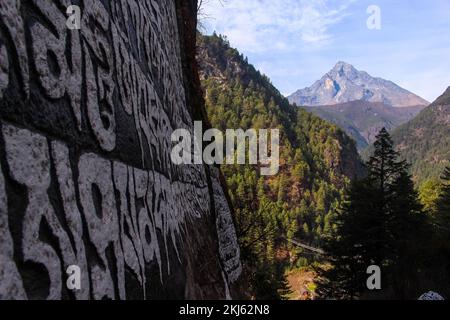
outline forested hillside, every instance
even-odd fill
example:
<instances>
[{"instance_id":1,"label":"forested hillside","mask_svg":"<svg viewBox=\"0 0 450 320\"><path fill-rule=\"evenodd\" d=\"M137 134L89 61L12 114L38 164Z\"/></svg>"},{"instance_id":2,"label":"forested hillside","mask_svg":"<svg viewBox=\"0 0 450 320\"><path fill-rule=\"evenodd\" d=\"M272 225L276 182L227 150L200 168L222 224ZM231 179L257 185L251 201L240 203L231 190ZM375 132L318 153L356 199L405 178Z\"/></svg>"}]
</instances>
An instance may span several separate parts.
<instances>
[{"instance_id":1,"label":"forested hillside","mask_svg":"<svg viewBox=\"0 0 450 320\"><path fill-rule=\"evenodd\" d=\"M396 148L407 161L412 164L411 172L417 185L421 185L423 182L437 180L443 172L444 168L450 164L450 86L444 94L423 111L415 118L397 129L393 131L392 135Z\"/></svg>"},{"instance_id":2,"label":"forested hillside","mask_svg":"<svg viewBox=\"0 0 450 320\"><path fill-rule=\"evenodd\" d=\"M397 108L380 103L376 103L359 100L330 106L303 107L308 111L312 112L321 118L336 124L354 139L357 143L357 147L361 151L373 143L376 136L383 127L390 131L405 123L415 117L423 110L424 106L417 106Z\"/></svg>"},{"instance_id":3,"label":"forested hillside","mask_svg":"<svg viewBox=\"0 0 450 320\"><path fill-rule=\"evenodd\" d=\"M306 263L305 259L298 259L298 250L288 245L285 239L298 239L309 244L320 246L323 236L333 227L333 216L343 197L343 190L354 176L362 174L363 171L354 142L338 127L320 119L304 110L293 107L270 82L268 78L260 73L235 49L231 48L226 39L215 34L211 36L198 35L198 58L202 83L205 92L206 108L212 127L219 129L270 129L279 128L281 133L280 158L280 173L272 177L261 177L256 167L237 165L226 165L222 167L228 186L231 199L234 207L243 260L253 286L252 293L259 298L273 298L283 294L283 262L300 265Z\"/></svg>"}]
</instances>

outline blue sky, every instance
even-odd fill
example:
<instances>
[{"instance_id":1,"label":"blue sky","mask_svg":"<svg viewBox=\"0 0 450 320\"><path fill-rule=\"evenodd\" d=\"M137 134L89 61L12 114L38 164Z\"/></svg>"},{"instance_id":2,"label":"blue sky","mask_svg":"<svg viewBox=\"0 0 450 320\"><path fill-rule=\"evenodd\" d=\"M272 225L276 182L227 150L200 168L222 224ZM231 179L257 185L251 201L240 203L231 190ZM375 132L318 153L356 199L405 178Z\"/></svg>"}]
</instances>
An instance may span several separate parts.
<instances>
[{"instance_id":1,"label":"blue sky","mask_svg":"<svg viewBox=\"0 0 450 320\"><path fill-rule=\"evenodd\" d=\"M450 0L222 0L207 0L204 9L205 16L202 20L206 33L218 32L227 36L231 44L242 52L262 72L269 76L276 87L285 95L310 85L333 67L337 61L345 61L354 65L357 69L366 71L372 75L390 80L430 101L438 97L450 84ZM381 30L369 30L366 23L369 16L366 9L371 5L377 5L381 10Z\"/></svg>"}]
</instances>

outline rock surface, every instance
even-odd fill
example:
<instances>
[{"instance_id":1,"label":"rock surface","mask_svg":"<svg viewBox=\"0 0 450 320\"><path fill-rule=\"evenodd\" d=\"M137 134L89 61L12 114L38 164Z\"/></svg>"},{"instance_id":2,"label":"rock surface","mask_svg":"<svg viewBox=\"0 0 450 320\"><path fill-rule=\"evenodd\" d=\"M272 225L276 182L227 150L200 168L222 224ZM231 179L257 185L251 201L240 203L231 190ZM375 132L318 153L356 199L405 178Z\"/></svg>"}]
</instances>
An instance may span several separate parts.
<instances>
[{"instance_id":1,"label":"rock surface","mask_svg":"<svg viewBox=\"0 0 450 320\"><path fill-rule=\"evenodd\" d=\"M193 121L201 119L204 113L195 60L196 1L160 0L77 1L81 9L81 29L70 30L66 25L68 0L37 1L3 0L0 4L0 198L0 299L226 299L234 296L233 283L237 282L241 273L240 255L231 212L219 181L217 169L206 166L175 166L170 159L172 131L181 127L193 132ZM74 278L66 270L79 270L79 287L68 286Z\"/></svg>"},{"instance_id":2,"label":"rock surface","mask_svg":"<svg viewBox=\"0 0 450 320\"><path fill-rule=\"evenodd\" d=\"M435 292L430 291L420 296L418 300L438 301L442 301L445 300L442 296Z\"/></svg>"}]
</instances>

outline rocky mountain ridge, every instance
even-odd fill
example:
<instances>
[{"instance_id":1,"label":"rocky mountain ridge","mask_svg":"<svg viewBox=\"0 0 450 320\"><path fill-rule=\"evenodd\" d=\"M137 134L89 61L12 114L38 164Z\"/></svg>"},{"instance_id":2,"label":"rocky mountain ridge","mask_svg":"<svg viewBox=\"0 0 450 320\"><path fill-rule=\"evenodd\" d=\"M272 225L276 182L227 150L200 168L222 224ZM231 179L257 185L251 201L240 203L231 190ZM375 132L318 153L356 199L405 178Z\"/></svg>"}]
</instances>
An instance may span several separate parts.
<instances>
[{"instance_id":1,"label":"rocky mountain ridge","mask_svg":"<svg viewBox=\"0 0 450 320\"><path fill-rule=\"evenodd\" d=\"M426 100L402 88L391 81L385 80L381 78L373 77L366 72L357 70L355 67L348 63L340 61L325 75L311 86L297 91L288 97L289 101L300 106L312 106L331 105L359 100L370 102L379 102L389 106L397 107L418 106L422 105L425 106L430 103Z\"/></svg>"}]
</instances>

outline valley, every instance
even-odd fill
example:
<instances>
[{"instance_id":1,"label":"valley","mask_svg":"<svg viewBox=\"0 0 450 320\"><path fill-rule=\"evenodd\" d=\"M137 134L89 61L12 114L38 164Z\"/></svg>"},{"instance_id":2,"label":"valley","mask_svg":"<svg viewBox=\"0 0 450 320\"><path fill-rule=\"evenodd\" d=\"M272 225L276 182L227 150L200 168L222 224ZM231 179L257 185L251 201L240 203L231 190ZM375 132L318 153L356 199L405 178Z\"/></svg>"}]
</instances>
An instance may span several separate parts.
<instances>
[{"instance_id":1,"label":"valley","mask_svg":"<svg viewBox=\"0 0 450 320\"><path fill-rule=\"evenodd\" d=\"M383 127L390 131L412 119L420 113L424 108L424 106L416 106L397 108L392 107L379 102L369 102L358 100L329 106L301 107L323 119L336 124L355 140L359 151L362 151L375 141L375 137Z\"/></svg>"},{"instance_id":2,"label":"valley","mask_svg":"<svg viewBox=\"0 0 450 320\"><path fill-rule=\"evenodd\" d=\"M198 60L200 68L200 77L205 94L206 112L212 127L222 130L229 128L255 129L266 128L278 128L280 132L280 169L277 175L265 178L254 166L225 165L221 168L228 186L228 192L235 212L236 226L241 248L241 257L251 285L249 289L251 295L256 298L270 299L283 297L290 291L284 273L286 268L294 268L308 265L316 258L302 254L302 249L283 239L291 240L298 239L309 246L320 247L324 237L331 229L336 210L344 199L344 190L354 176L364 176L364 169L353 140L338 127L302 109L291 105L271 83L269 79L262 74L222 37L217 35L207 36L198 35Z\"/></svg>"},{"instance_id":3,"label":"valley","mask_svg":"<svg viewBox=\"0 0 450 320\"><path fill-rule=\"evenodd\" d=\"M449 143L445 142L449 134L447 93L433 104L387 80L372 77L347 63L340 62L326 75L311 87L300 91L286 99L272 84L269 78L261 73L236 49L232 48L226 38L216 34L205 36L198 34L197 59L199 64L202 87L205 93L206 113L211 126L220 130L227 128L276 128L280 130L280 169L277 176L263 177L255 167L221 165L234 211L244 272L249 282L248 295L256 299L311 299L328 294L323 277L329 277L335 266L329 264L336 249L332 243L338 239L342 210L349 210L349 197L355 185L362 184L375 168L373 163L363 163L375 150L372 144L384 143L394 158L406 159L412 164L411 171L416 182L424 181L416 178L423 174L428 177L421 163L426 156L416 155L416 142L430 150L443 150L429 155L438 165L427 159L436 180L448 164ZM422 217L415 222L407 220L401 223L414 225L418 231L429 227L423 212L416 208L419 200L411 197L411 209ZM323 257L294 244L298 240L307 247L322 248L328 253ZM407 165L402 162L395 164L390 160L400 175L406 175ZM402 186L405 197L416 192L411 184ZM431 135L435 145L424 141ZM374 201L375 197L370 196L366 202ZM392 292L386 292L385 297L392 296ZM388 132L393 132L393 143ZM376 297L366 292L365 297ZM378 208L381 217L384 209ZM385 189L372 192L387 192ZM422 118L435 120L426 122ZM395 154L394 147L401 153ZM378 155L384 157L384 151Z\"/></svg>"},{"instance_id":4,"label":"valley","mask_svg":"<svg viewBox=\"0 0 450 320\"><path fill-rule=\"evenodd\" d=\"M358 70L350 64L345 62L339 62L327 73L310 87L297 91L288 97L291 103L313 113L323 119L336 124L355 140L359 151L361 152L374 142L376 136L381 129L386 128L389 132L412 119L429 104L426 100L402 88L390 81L373 77L363 71Z\"/></svg>"}]
</instances>

